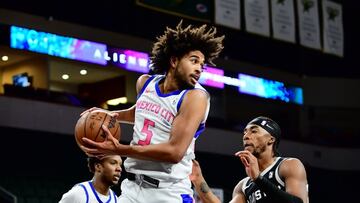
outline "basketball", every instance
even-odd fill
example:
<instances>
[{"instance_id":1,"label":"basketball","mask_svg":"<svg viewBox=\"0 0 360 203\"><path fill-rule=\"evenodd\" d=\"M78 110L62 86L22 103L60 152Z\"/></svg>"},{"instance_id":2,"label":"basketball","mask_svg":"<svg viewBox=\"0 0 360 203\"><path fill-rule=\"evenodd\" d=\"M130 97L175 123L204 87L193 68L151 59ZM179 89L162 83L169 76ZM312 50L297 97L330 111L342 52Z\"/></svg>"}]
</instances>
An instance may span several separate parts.
<instances>
[{"instance_id":1,"label":"basketball","mask_svg":"<svg viewBox=\"0 0 360 203\"><path fill-rule=\"evenodd\" d=\"M121 131L119 122L116 121L116 118L111 116L110 113L104 110L93 110L95 111L88 112L82 115L77 122L75 128L75 137L76 141L79 146L84 146L89 147L83 142L82 138L85 137L96 142L103 142L106 138L106 132L102 129L102 125L107 126L109 130L114 137L119 140L120 138Z\"/></svg>"}]
</instances>

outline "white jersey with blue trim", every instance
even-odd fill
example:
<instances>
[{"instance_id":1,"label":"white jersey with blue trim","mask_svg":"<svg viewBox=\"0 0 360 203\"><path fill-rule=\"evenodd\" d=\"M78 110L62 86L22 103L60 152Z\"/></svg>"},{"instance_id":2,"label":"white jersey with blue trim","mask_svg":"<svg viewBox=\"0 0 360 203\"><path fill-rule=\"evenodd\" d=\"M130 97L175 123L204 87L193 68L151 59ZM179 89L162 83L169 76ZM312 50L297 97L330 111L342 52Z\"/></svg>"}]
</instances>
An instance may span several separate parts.
<instances>
[{"instance_id":1,"label":"white jersey with blue trim","mask_svg":"<svg viewBox=\"0 0 360 203\"><path fill-rule=\"evenodd\" d=\"M62 199L58 202L61 203L118 203L118 198L114 192L110 189L109 190L109 195L103 195L97 192L94 187L91 181L85 181L87 182L83 182L76 185L70 190L62 196Z\"/></svg>"},{"instance_id":2,"label":"white jersey with blue trim","mask_svg":"<svg viewBox=\"0 0 360 203\"><path fill-rule=\"evenodd\" d=\"M169 140L173 121L177 115L184 97L184 96L189 89L175 91L168 94L161 93L159 86L159 82L166 77L163 75L152 75L145 83L138 96L135 113L135 121L133 138L130 144L133 145L144 145L164 143ZM192 168L192 159L195 159L194 147L196 139L205 128L205 122L208 115L210 104L210 95L208 99L207 109L203 120L195 134L193 140L187 150L182 160L176 164L154 161L143 160L129 157L125 160L124 165L127 172L146 175L162 180L174 181L187 178L191 172ZM198 82L195 86L196 89L200 89L206 92L206 91Z\"/></svg>"}]
</instances>

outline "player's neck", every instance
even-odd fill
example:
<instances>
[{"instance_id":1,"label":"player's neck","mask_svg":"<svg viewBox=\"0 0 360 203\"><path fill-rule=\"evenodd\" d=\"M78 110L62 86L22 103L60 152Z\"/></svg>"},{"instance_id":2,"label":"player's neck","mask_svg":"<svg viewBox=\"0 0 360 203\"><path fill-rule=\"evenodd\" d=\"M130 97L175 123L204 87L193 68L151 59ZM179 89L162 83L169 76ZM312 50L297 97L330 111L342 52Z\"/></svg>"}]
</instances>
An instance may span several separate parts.
<instances>
[{"instance_id":1,"label":"player's neck","mask_svg":"<svg viewBox=\"0 0 360 203\"><path fill-rule=\"evenodd\" d=\"M273 163L276 159L276 157L273 157L272 154L261 154L263 155L258 158L259 170L262 172L264 170Z\"/></svg>"},{"instance_id":2,"label":"player's neck","mask_svg":"<svg viewBox=\"0 0 360 203\"><path fill-rule=\"evenodd\" d=\"M102 182L101 181L99 178L94 178L92 182L92 183L94 187L97 192L103 195L109 195L109 186L108 186Z\"/></svg>"},{"instance_id":3,"label":"player's neck","mask_svg":"<svg viewBox=\"0 0 360 203\"><path fill-rule=\"evenodd\" d=\"M164 94L165 94L175 91L179 89L179 86L173 77L169 77L169 75L166 76L164 80L159 83L159 87L161 92Z\"/></svg>"}]
</instances>

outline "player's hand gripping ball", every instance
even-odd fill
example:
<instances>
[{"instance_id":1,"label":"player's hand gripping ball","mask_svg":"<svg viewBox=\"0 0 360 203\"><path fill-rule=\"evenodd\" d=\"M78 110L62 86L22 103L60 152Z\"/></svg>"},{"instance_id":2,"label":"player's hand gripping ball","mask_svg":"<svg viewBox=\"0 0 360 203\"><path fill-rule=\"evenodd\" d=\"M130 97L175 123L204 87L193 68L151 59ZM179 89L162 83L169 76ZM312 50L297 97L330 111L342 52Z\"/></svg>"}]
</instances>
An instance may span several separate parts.
<instances>
[{"instance_id":1,"label":"player's hand gripping ball","mask_svg":"<svg viewBox=\"0 0 360 203\"><path fill-rule=\"evenodd\" d=\"M81 138L85 137L96 142L103 142L106 138L106 134L102 128L102 124L103 125L107 126L109 130L114 137L119 140L121 134L120 132L121 130L119 122L117 122L115 117L111 116L110 112L103 110L93 110L95 111L88 112L82 115L77 122L75 128L75 137L76 141L79 146L92 147L85 144Z\"/></svg>"}]
</instances>

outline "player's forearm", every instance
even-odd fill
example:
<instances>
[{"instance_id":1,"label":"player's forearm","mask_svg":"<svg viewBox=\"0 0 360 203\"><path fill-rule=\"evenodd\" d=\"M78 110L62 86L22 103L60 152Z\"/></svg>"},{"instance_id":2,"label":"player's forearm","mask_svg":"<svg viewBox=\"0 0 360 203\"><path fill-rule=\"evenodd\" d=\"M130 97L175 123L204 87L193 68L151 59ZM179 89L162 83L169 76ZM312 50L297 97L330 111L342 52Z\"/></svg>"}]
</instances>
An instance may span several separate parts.
<instances>
[{"instance_id":1,"label":"player's forearm","mask_svg":"<svg viewBox=\"0 0 360 203\"><path fill-rule=\"evenodd\" d=\"M121 110L111 111L118 114L117 120L120 122L122 122L134 124L135 118L135 105L127 109Z\"/></svg>"},{"instance_id":2,"label":"player's forearm","mask_svg":"<svg viewBox=\"0 0 360 203\"><path fill-rule=\"evenodd\" d=\"M197 180L193 181L193 184L196 191L198 195L203 203L219 203L221 202L220 199L217 198L211 190L209 186L207 184L203 177L201 177Z\"/></svg>"},{"instance_id":3,"label":"player's forearm","mask_svg":"<svg viewBox=\"0 0 360 203\"><path fill-rule=\"evenodd\" d=\"M269 198L270 199L274 202L281 203L303 203L303 200L300 198L294 195L293 195L281 190L278 188L268 180L260 175L254 182L262 191L266 193Z\"/></svg>"},{"instance_id":4,"label":"player's forearm","mask_svg":"<svg viewBox=\"0 0 360 203\"><path fill-rule=\"evenodd\" d=\"M127 145L123 148L119 150L119 154L129 157L145 160L152 160L159 161L163 162L176 163L180 162L183 157L185 152L182 152L184 151L178 149L178 147L170 145L171 144L165 143L161 143L163 144L153 144L144 146L138 145Z\"/></svg>"}]
</instances>

